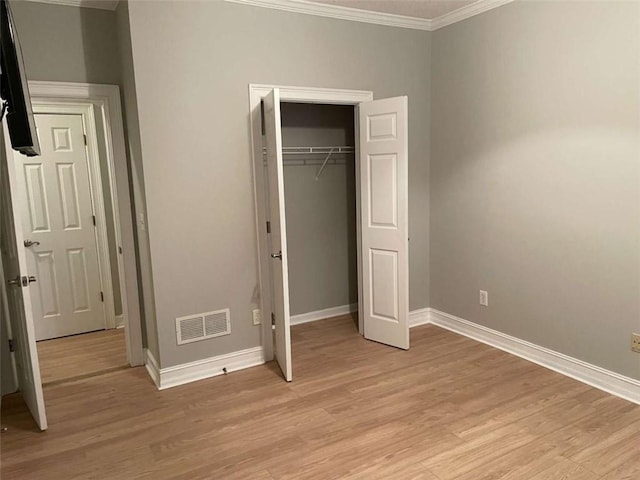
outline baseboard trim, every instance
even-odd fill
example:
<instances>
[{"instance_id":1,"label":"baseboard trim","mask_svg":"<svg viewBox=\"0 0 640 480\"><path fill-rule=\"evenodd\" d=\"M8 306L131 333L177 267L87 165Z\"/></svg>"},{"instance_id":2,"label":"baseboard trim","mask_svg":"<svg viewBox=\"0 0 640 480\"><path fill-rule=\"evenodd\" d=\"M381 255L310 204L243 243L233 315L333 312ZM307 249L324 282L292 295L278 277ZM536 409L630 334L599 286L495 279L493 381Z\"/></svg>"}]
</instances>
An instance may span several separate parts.
<instances>
[{"instance_id":1,"label":"baseboard trim","mask_svg":"<svg viewBox=\"0 0 640 480\"><path fill-rule=\"evenodd\" d=\"M123 314L121 314L115 316L115 324L116 328L124 328L124 323L125 323Z\"/></svg>"},{"instance_id":2,"label":"baseboard trim","mask_svg":"<svg viewBox=\"0 0 640 480\"><path fill-rule=\"evenodd\" d=\"M156 386L156 387L160 388L160 370L159 365L157 361L149 349L144 349L145 357L145 367L151 378Z\"/></svg>"},{"instance_id":3,"label":"baseboard trim","mask_svg":"<svg viewBox=\"0 0 640 480\"><path fill-rule=\"evenodd\" d=\"M265 364L264 349L260 346L188 363L157 369L157 363L149 351L147 349L147 369L160 391L169 388L224 374L224 368L229 373L251 367Z\"/></svg>"},{"instance_id":4,"label":"baseboard trim","mask_svg":"<svg viewBox=\"0 0 640 480\"><path fill-rule=\"evenodd\" d=\"M358 311L358 303L340 306L292 316L291 315L290 322L292 326L326 319L337 316L344 315ZM409 312L409 324L410 328L422 325L429 323L429 308L423 308Z\"/></svg>"},{"instance_id":5,"label":"baseboard trim","mask_svg":"<svg viewBox=\"0 0 640 480\"><path fill-rule=\"evenodd\" d=\"M429 322L427 322L486 344L542 366L636 404L640 404L640 381L619 374L563 354L520 339L435 309L429 309Z\"/></svg>"},{"instance_id":6,"label":"baseboard trim","mask_svg":"<svg viewBox=\"0 0 640 480\"><path fill-rule=\"evenodd\" d=\"M358 304L354 302L354 304L338 306L316 311L290 316L290 325L297 325L317 321L337 316L344 315L358 311Z\"/></svg>"},{"instance_id":7,"label":"baseboard trim","mask_svg":"<svg viewBox=\"0 0 640 480\"><path fill-rule=\"evenodd\" d=\"M409 328L411 328L430 323L430 317L429 315L430 311L429 307L415 310L409 312Z\"/></svg>"}]
</instances>

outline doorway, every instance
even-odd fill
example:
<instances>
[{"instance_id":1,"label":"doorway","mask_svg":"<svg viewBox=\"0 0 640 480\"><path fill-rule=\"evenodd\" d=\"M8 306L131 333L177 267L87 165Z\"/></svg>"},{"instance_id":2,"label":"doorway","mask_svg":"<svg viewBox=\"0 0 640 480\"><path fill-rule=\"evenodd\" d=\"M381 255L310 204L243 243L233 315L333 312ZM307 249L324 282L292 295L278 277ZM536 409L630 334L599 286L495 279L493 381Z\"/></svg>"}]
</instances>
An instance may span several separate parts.
<instances>
[{"instance_id":1,"label":"doorway","mask_svg":"<svg viewBox=\"0 0 640 480\"><path fill-rule=\"evenodd\" d=\"M358 337L358 298L355 151L355 107L351 105L336 105L282 102L281 109L284 190L287 239L292 364L304 355L311 337L327 328L336 339L344 341L353 336ZM332 320L311 324L308 323L332 318Z\"/></svg>"},{"instance_id":2,"label":"doorway","mask_svg":"<svg viewBox=\"0 0 640 480\"><path fill-rule=\"evenodd\" d=\"M356 138L355 149L356 219L357 238L358 332L367 339L404 349L409 349L408 310L408 222L407 218L408 174L407 97L372 101L372 92L327 89L249 85L250 93L259 266L262 317L266 319L263 326L263 343L266 360L276 359L287 381L292 381L291 340L290 324L291 314L290 253L288 249L286 204L284 178L284 151L282 128L282 102L290 102L327 105L349 105L356 108L354 131ZM266 164L263 160L262 132L264 136Z\"/></svg>"},{"instance_id":3,"label":"doorway","mask_svg":"<svg viewBox=\"0 0 640 480\"><path fill-rule=\"evenodd\" d=\"M115 238L115 224L111 208L107 208L112 196L108 182L104 181L106 171L104 157L100 157L92 105L41 105L34 101L34 118L40 140L41 154L34 158L14 153L17 184L12 187L24 194L24 201L20 202L22 227L28 270L33 276L31 303L43 385L98 373L127 365L124 332L116 329L122 310Z\"/></svg>"},{"instance_id":4,"label":"doorway","mask_svg":"<svg viewBox=\"0 0 640 480\"><path fill-rule=\"evenodd\" d=\"M15 363L14 390L19 390L38 425L44 430L47 426L42 387L45 372L58 369L57 381L130 365L143 365L142 337L128 174L118 86L49 82L28 82L43 156L27 159L12 151L6 134L3 160L3 181L7 187L2 209L3 267L5 279L2 286L11 321L7 328L13 335L15 351L11 358ZM98 336L105 332L113 333L107 342ZM109 353L116 340L118 353ZM111 364L98 357L104 353Z\"/></svg>"}]
</instances>

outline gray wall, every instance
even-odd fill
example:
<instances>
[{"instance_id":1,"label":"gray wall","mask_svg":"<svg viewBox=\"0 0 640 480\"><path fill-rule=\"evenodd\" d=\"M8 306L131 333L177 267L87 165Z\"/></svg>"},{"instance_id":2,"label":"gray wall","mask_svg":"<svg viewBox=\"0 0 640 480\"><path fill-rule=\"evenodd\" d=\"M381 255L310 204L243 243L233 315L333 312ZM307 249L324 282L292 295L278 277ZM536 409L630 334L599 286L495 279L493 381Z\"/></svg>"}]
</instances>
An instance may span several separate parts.
<instances>
[{"instance_id":1,"label":"gray wall","mask_svg":"<svg viewBox=\"0 0 640 480\"><path fill-rule=\"evenodd\" d=\"M248 105L249 82L372 90L376 98L409 95L410 179L409 189L411 309L428 306L428 217L424 214L428 204L430 33L295 14L222 2L133 2L129 4L134 65L138 105L158 333L162 368L260 345L260 328L251 324L251 310L257 306L257 258ZM175 335L175 317L227 307L231 307L232 335L177 347Z\"/></svg>"},{"instance_id":2,"label":"gray wall","mask_svg":"<svg viewBox=\"0 0 640 480\"><path fill-rule=\"evenodd\" d=\"M430 269L432 307L631 377L640 378L640 357L629 350L631 331L640 331L640 147L639 2L515 2L435 32L433 36ZM489 308L478 306L478 289L489 291Z\"/></svg>"},{"instance_id":3,"label":"gray wall","mask_svg":"<svg viewBox=\"0 0 640 480\"><path fill-rule=\"evenodd\" d=\"M112 11L56 5L25 1L12 1L11 6L23 53L25 67L29 80L36 80L116 84L120 82L120 69L117 45L115 15Z\"/></svg>"},{"instance_id":4,"label":"gray wall","mask_svg":"<svg viewBox=\"0 0 640 480\"><path fill-rule=\"evenodd\" d=\"M285 156L284 172L287 237L287 249L289 261L290 305L292 315L300 314L357 303L357 262L355 166L354 155L336 155L339 163L326 165L319 178L314 179L326 155L299 156ZM288 147L299 146L354 146L354 106L341 106L283 103L281 113L283 145ZM305 157L308 161L306 165L299 163Z\"/></svg>"},{"instance_id":5,"label":"gray wall","mask_svg":"<svg viewBox=\"0 0 640 480\"><path fill-rule=\"evenodd\" d=\"M130 189L133 206L132 216L136 225L134 232L137 254L137 266L141 298L141 316L144 322L143 327L144 344L159 362L160 356L158 341L154 297L148 234L146 226L146 209L140 136L135 79L133 65L128 7L128 2L120 1L116 10L117 36L118 41L121 77L121 93L123 108L123 117L129 169Z\"/></svg>"},{"instance_id":6,"label":"gray wall","mask_svg":"<svg viewBox=\"0 0 640 480\"><path fill-rule=\"evenodd\" d=\"M116 31L116 17L114 12L95 9L64 6L24 1L12 1L11 6L22 50L27 79L32 80L96 83L103 84L120 84L120 67ZM122 313L117 260L117 249L108 178L106 156L101 155L102 185L105 198L105 208L109 249L111 254L111 270L116 314ZM101 128L101 119L97 118L97 128ZM99 146L102 151L105 147L101 142Z\"/></svg>"}]
</instances>

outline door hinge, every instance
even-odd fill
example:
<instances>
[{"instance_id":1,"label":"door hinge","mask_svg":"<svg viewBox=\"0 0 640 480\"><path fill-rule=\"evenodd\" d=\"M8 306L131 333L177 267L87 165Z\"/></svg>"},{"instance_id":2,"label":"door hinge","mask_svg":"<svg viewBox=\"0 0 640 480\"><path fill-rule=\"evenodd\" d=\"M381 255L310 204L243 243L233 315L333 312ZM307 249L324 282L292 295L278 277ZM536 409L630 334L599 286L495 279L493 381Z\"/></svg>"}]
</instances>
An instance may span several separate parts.
<instances>
[{"instance_id":1,"label":"door hinge","mask_svg":"<svg viewBox=\"0 0 640 480\"><path fill-rule=\"evenodd\" d=\"M101 290L100 294L101 302L104 302L104 294Z\"/></svg>"},{"instance_id":2,"label":"door hinge","mask_svg":"<svg viewBox=\"0 0 640 480\"><path fill-rule=\"evenodd\" d=\"M15 344L13 339L8 339L8 344L10 353L11 352L15 352Z\"/></svg>"},{"instance_id":3,"label":"door hinge","mask_svg":"<svg viewBox=\"0 0 640 480\"><path fill-rule=\"evenodd\" d=\"M93 225L96 226L96 217L97 216L93 215L92 216Z\"/></svg>"},{"instance_id":4,"label":"door hinge","mask_svg":"<svg viewBox=\"0 0 640 480\"><path fill-rule=\"evenodd\" d=\"M88 143L87 142L87 138L86 134L83 135L85 147Z\"/></svg>"},{"instance_id":5,"label":"door hinge","mask_svg":"<svg viewBox=\"0 0 640 480\"><path fill-rule=\"evenodd\" d=\"M271 320L272 326L275 326L275 315L272 311L271 316Z\"/></svg>"},{"instance_id":6,"label":"door hinge","mask_svg":"<svg viewBox=\"0 0 640 480\"><path fill-rule=\"evenodd\" d=\"M121 246L118 247L119 254L122 254L123 252L123 250Z\"/></svg>"},{"instance_id":7,"label":"door hinge","mask_svg":"<svg viewBox=\"0 0 640 480\"><path fill-rule=\"evenodd\" d=\"M266 224L266 230L269 235L271 232L271 225L270 221L267 221Z\"/></svg>"}]
</instances>

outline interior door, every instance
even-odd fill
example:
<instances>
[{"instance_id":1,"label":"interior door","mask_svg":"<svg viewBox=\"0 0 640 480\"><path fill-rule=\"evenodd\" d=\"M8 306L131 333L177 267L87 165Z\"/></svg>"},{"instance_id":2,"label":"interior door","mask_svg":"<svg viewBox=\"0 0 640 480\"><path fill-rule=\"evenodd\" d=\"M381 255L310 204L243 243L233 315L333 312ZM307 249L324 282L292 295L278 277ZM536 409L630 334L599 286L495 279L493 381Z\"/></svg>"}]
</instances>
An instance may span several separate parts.
<instances>
[{"instance_id":1,"label":"interior door","mask_svg":"<svg viewBox=\"0 0 640 480\"><path fill-rule=\"evenodd\" d=\"M408 97L393 98L361 103L359 107L360 165L360 199L361 245L359 251L362 274L360 313L363 317L364 335L367 339L404 349L409 349L408 257Z\"/></svg>"},{"instance_id":2,"label":"interior door","mask_svg":"<svg viewBox=\"0 0 640 480\"><path fill-rule=\"evenodd\" d=\"M19 388L32 415L41 430L46 430L47 424L36 343L35 330L31 308L31 291L30 272L27 267L22 231L20 202L11 197L17 196L10 190L10 185L15 185L15 163L8 160L3 139L0 139L0 251L2 256L3 280L7 282L7 305L9 312L14 345L17 375Z\"/></svg>"},{"instance_id":3,"label":"interior door","mask_svg":"<svg viewBox=\"0 0 640 480\"><path fill-rule=\"evenodd\" d=\"M37 340L41 340L98 330L106 329L106 317L102 295L87 153L85 145L83 119L79 114L37 114L35 118L41 146L41 156L31 158L15 153L19 187L25 194L26 200L22 205L22 225L29 271L39 279L32 287L33 311Z\"/></svg>"},{"instance_id":4,"label":"interior door","mask_svg":"<svg viewBox=\"0 0 640 480\"><path fill-rule=\"evenodd\" d=\"M271 230L270 241L271 246L273 311L272 316L275 325L274 338L275 343L274 354L287 382L292 380L289 297L286 228L282 147L281 123L279 89L275 88L264 99L265 140L267 153L267 162L269 193L269 210Z\"/></svg>"}]
</instances>

